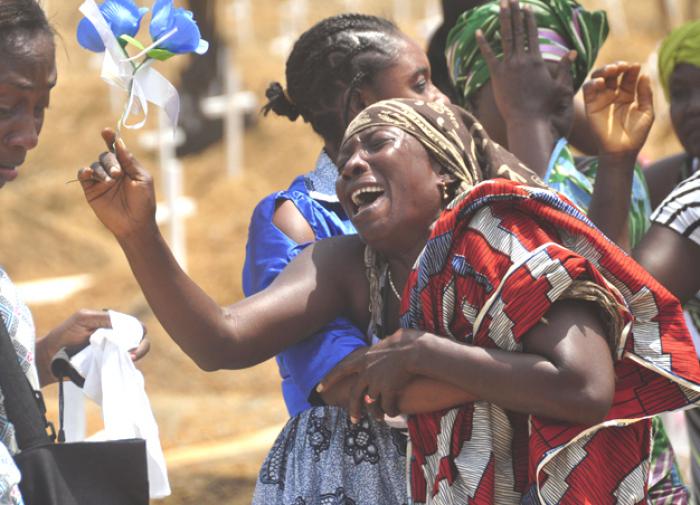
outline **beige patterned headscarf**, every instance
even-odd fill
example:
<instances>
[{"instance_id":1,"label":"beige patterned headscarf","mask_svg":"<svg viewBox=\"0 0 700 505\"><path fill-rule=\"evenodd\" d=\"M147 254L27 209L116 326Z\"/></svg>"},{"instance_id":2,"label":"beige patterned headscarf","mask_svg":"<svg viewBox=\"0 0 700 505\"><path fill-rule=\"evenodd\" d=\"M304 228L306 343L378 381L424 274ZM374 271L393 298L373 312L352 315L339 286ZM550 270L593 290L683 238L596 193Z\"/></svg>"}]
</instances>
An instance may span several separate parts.
<instances>
[{"instance_id":1,"label":"beige patterned headscarf","mask_svg":"<svg viewBox=\"0 0 700 505\"><path fill-rule=\"evenodd\" d=\"M391 126L399 128L414 136L440 164L442 168L460 182L455 193L460 194L486 179L503 178L540 187L546 187L543 181L512 154L490 139L481 124L469 113L458 106L412 99L394 99L378 102L364 109L347 127L342 144L358 133L368 128L378 126ZM369 334L379 336L383 333L382 314L384 305L382 296L387 280L388 262L367 245L365 252L365 265L370 288L370 305L371 319Z\"/></svg>"},{"instance_id":2,"label":"beige patterned headscarf","mask_svg":"<svg viewBox=\"0 0 700 505\"><path fill-rule=\"evenodd\" d=\"M430 154L434 156L444 169L461 182L458 193L467 190L485 179L504 178L532 185L545 187L543 181L512 154L491 140L482 126L469 112L455 105L411 99L392 99L375 103L363 110L348 126L343 140L343 144L351 137L368 128L379 126L394 126L407 132L419 140Z\"/></svg>"}]
</instances>

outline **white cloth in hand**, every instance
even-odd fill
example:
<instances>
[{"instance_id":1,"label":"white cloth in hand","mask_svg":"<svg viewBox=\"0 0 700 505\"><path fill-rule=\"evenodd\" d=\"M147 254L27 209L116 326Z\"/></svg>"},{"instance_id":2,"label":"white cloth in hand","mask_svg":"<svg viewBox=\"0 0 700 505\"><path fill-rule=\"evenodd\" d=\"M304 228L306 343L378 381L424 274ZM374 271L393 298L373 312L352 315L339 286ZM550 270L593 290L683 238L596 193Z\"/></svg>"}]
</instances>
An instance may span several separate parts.
<instances>
[{"instance_id":1,"label":"white cloth in hand","mask_svg":"<svg viewBox=\"0 0 700 505\"><path fill-rule=\"evenodd\" d=\"M102 407L104 426L103 439L110 440L141 438L146 440L149 485L151 498L162 498L171 494L163 452L160 444L158 428L145 391L143 376L135 366L128 351L138 346L143 336L143 328L140 322L131 316L109 310L112 329L100 328L91 335L89 346L72 358L71 362L85 379L83 393ZM72 425L76 420L76 415L66 415L66 433L76 433L77 427ZM65 409L70 413L72 395L67 395Z\"/></svg>"}]
</instances>

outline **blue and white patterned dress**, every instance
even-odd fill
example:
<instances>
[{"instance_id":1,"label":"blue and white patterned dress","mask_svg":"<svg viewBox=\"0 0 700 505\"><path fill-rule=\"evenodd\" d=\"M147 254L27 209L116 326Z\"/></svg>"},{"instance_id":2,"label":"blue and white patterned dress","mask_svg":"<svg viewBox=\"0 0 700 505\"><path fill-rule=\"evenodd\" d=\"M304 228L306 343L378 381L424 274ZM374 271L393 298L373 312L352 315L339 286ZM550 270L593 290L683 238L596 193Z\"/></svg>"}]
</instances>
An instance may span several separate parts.
<instances>
[{"instance_id":1,"label":"blue and white patterned dress","mask_svg":"<svg viewBox=\"0 0 700 505\"><path fill-rule=\"evenodd\" d=\"M280 353L277 360L282 378L282 392L291 417L274 444L260 471L253 500L253 505L402 505L408 503L406 479L406 440L403 433L370 419L364 419L354 426L343 408L323 405L313 391L322 378L353 350L367 345L368 340L363 332L346 319L338 318L314 335ZM279 202L285 200L291 201L311 226L317 240L340 235L354 234L355 230L342 209L335 194L336 167L323 151L318 159L315 170L294 180L289 189L272 194L261 201L254 211L250 226L243 277L243 290L247 297L265 288L307 244L296 244L273 224L272 219Z\"/></svg>"},{"instance_id":2,"label":"blue and white patterned dress","mask_svg":"<svg viewBox=\"0 0 700 505\"><path fill-rule=\"evenodd\" d=\"M7 328L11 338L21 367L34 389L39 390L39 383L37 371L35 365L35 329L32 317L28 307L21 301L14 285L4 270L0 267L0 314ZM14 428L7 418L2 394L0 390L0 467L0 505L18 505L23 503L18 486L20 479L20 474L11 456L18 451Z\"/></svg>"}]
</instances>

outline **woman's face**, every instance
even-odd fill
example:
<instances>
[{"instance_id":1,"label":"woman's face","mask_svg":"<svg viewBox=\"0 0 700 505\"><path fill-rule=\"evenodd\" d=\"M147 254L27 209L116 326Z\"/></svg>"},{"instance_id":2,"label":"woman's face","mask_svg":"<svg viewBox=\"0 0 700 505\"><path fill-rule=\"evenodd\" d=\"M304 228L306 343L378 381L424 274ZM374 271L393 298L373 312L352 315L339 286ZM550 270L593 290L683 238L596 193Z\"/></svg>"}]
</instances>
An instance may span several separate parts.
<instances>
[{"instance_id":1,"label":"woman's face","mask_svg":"<svg viewBox=\"0 0 700 505\"><path fill-rule=\"evenodd\" d=\"M17 168L24 162L27 152L36 146L43 123L45 110L49 104L50 92L56 82L55 52L52 37L48 34L27 33L18 35L19 39L14 46L22 48L16 54L4 55L0 60L0 187L16 178L18 173Z\"/></svg>"},{"instance_id":2,"label":"woman's face","mask_svg":"<svg viewBox=\"0 0 700 505\"><path fill-rule=\"evenodd\" d=\"M418 240L426 240L431 226L441 210L442 179L438 174L439 168L416 138L397 127L378 126L365 129L352 137L342 145L338 159L339 175L336 184L336 191L341 204L364 241L379 250L413 248Z\"/></svg>"},{"instance_id":3,"label":"woman's face","mask_svg":"<svg viewBox=\"0 0 700 505\"><path fill-rule=\"evenodd\" d=\"M695 157L700 157L700 67L691 64L683 63L676 66L671 76L669 85L670 99L670 113L674 129L681 143L688 154Z\"/></svg>"},{"instance_id":4,"label":"woman's face","mask_svg":"<svg viewBox=\"0 0 700 505\"><path fill-rule=\"evenodd\" d=\"M412 40L402 36L398 42L397 51L399 55L393 64L375 75L371 83L364 87L362 91L364 105L367 106L382 100L396 98L411 98L429 101L438 101L444 103L449 103L449 99L432 83L430 65L425 51Z\"/></svg>"}]
</instances>

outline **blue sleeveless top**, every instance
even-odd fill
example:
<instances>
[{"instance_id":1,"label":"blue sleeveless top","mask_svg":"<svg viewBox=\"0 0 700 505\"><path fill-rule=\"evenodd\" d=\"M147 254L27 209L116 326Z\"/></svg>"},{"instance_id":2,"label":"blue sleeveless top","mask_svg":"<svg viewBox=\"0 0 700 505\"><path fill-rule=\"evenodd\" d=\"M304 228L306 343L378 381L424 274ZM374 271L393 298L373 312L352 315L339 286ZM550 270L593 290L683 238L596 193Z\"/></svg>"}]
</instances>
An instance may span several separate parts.
<instances>
[{"instance_id":1,"label":"blue sleeveless top","mask_svg":"<svg viewBox=\"0 0 700 505\"><path fill-rule=\"evenodd\" d=\"M280 201L288 200L292 202L311 227L317 240L342 235L356 234L355 230L339 203L335 193L335 180L337 176L337 169L324 150L318 158L314 171L296 178L287 190L274 193L263 199L254 210L250 225L243 274L243 288L245 296L249 296L266 288L292 259L309 244L297 244L273 224L273 216ZM309 398L318 383L344 358L355 349L367 345L365 333L344 318L338 318L317 333L281 352L276 358L282 379L282 394L291 417L311 407Z\"/></svg>"}]
</instances>

